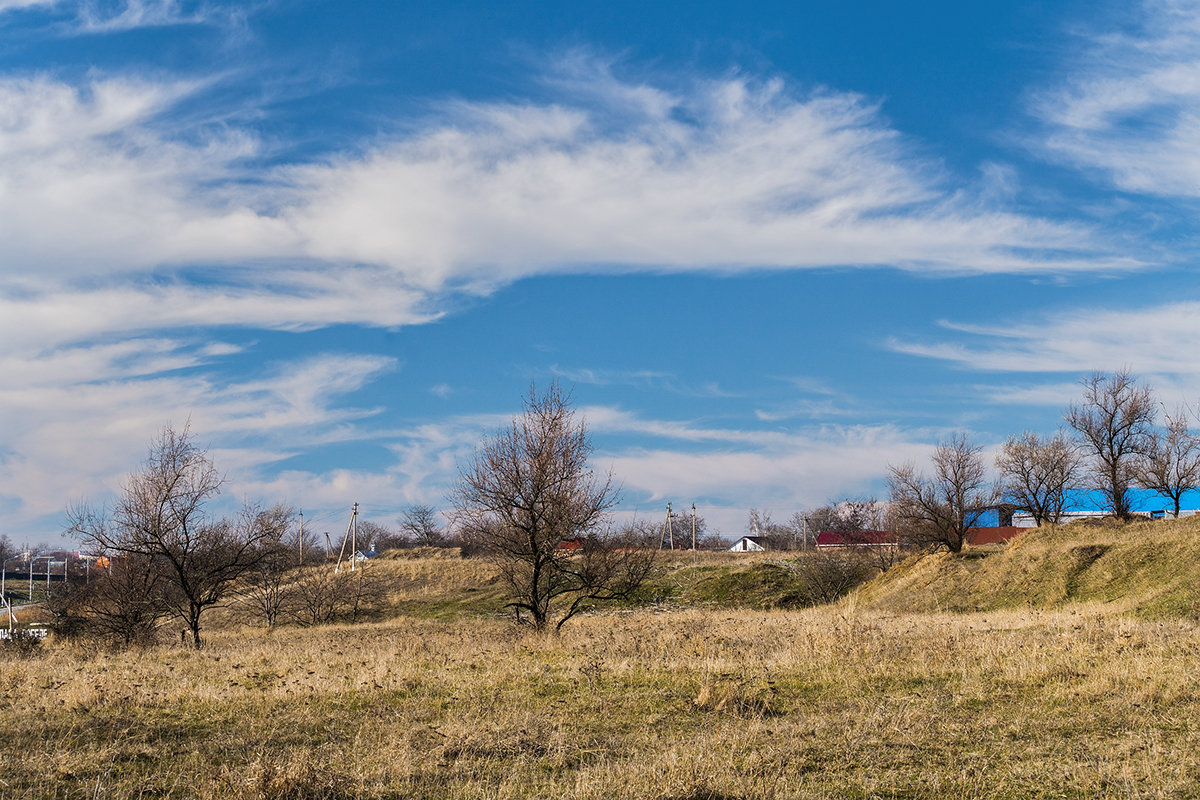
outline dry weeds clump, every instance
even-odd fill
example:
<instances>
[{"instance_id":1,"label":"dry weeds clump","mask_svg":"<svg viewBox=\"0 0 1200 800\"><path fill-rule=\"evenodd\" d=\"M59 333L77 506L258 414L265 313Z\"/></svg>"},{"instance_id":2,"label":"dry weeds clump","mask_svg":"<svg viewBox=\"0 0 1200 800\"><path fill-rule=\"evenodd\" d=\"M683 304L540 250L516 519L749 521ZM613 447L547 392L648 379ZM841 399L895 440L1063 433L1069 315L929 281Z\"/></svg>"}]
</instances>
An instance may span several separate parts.
<instances>
[{"instance_id":1,"label":"dry weeds clump","mask_svg":"<svg viewBox=\"0 0 1200 800\"><path fill-rule=\"evenodd\" d=\"M520 635L502 620L398 620L369 625L214 634L209 648L199 652L173 647L114 653L50 643L41 660L5 660L0 666L0 706L6 722L0 797L337 798L607 798L1007 797L1198 796L1200 693L1194 680L1200 633L1192 622L1151 622L1102 615L1100 607L964 615L890 616L843 606L795 612L701 611L615 613L585 617L557 639Z\"/></svg>"}]
</instances>

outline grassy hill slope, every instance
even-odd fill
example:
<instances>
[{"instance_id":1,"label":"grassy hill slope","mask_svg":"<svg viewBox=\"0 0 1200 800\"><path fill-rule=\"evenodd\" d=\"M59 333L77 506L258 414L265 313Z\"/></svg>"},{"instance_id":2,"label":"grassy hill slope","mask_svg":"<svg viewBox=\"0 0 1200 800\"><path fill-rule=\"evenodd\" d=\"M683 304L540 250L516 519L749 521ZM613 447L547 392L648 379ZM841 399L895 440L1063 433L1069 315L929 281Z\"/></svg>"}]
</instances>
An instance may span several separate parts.
<instances>
[{"instance_id":1,"label":"grassy hill slope","mask_svg":"<svg viewBox=\"0 0 1200 800\"><path fill-rule=\"evenodd\" d=\"M1108 521L1032 530L1008 545L964 550L961 554L940 553L907 561L858 590L859 603L882 610L909 612L944 611L981 611L1023 607L1052 608L1074 603L1099 603L1111 610L1151 618L1195 617L1200 609L1200 518L1124 524Z\"/></svg>"},{"instance_id":2,"label":"grassy hill slope","mask_svg":"<svg viewBox=\"0 0 1200 800\"><path fill-rule=\"evenodd\" d=\"M457 548L388 551L367 568L389 588L372 606L367 618L381 620L399 616L433 619L454 619L464 616L491 616L501 611L508 599L496 569L483 558L462 559ZM740 554L716 552L684 553L663 552L644 587L625 605L636 606L665 603L677 606L693 605L765 609L809 606L803 581L766 554Z\"/></svg>"}]
</instances>

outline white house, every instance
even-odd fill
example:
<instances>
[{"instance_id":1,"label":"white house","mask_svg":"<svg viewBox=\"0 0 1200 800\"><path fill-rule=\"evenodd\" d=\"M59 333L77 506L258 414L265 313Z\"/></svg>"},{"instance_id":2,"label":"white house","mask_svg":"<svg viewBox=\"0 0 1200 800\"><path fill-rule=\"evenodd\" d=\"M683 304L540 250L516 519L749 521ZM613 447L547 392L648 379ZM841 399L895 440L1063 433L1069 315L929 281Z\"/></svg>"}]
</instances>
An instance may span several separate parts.
<instances>
[{"instance_id":1,"label":"white house","mask_svg":"<svg viewBox=\"0 0 1200 800\"><path fill-rule=\"evenodd\" d=\"M748 535L742 537L733 544L728 550L732 552L763 552L769 549L766 537L758 536Z\"/></svg>"}]
</instances>

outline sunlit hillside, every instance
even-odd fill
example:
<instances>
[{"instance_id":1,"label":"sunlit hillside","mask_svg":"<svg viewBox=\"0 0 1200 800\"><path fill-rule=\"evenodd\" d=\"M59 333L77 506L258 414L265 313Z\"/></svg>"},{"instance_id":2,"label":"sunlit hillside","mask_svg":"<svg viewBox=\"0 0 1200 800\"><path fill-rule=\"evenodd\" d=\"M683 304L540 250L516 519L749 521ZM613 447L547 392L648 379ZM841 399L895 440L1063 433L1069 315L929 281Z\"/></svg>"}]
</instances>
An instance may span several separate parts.
<instances>
[{"instance_id":1,"label":"sunlit hillside","mask_svg":"<svg viewBox=\"0 0 1200 800\"><path fill-rule=\"evenodd\" d=\"M1200 611L1200 516L1175 520L1148 521L1122 524L1109 520L1073 523L1062 527L1031 530L1008 545L968 549L961 554L940 553L911 559L859 590L858 601L881 610L909 612L990 610L1004 608L1062 608L1073 603L1093 603L1105 613L1126 613L1149 618L1195 618Z\"/></svg>"}]
</instances>

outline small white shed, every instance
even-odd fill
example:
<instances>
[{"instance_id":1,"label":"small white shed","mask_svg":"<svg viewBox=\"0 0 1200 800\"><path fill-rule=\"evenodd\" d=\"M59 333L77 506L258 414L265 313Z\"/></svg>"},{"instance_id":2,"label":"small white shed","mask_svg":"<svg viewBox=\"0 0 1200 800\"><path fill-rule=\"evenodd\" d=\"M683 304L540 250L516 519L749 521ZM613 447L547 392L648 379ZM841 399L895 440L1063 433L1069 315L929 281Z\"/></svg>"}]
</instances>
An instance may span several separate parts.
<instances>
[{"instance_id":1,"label":"small white shed","mask_svg":"<svg viewBox=\"0 0 1200 800\"><path fill-rule=\"evenodd\" d=\"M769 549L767 542L765 537L748 535L740 538L728 549L732 552L763 552Z\"/></svg>"}]
</instances>

